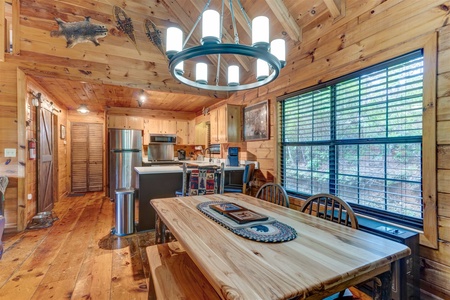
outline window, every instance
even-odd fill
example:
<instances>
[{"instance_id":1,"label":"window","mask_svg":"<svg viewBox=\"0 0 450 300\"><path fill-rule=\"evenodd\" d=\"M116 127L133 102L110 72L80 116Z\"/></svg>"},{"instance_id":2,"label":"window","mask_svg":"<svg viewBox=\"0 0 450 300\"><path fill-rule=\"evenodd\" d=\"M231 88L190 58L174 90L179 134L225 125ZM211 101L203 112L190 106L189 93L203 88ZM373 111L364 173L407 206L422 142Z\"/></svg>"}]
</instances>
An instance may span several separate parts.
<instances>
[{"instance_id":1,"label":"window","mask_svg":"<svg viewBox=\"0 0 450 300\"><path fill-rule=\"evenodd\" d=\"M403 221L413 226L421 227L423 217L422 184L422 122L423 100L423 54L420 50L309 89L285 97L281 102L281 166L282 184L289 193L305 197L319 193L330 193L338 196L349 202L355 210Z\"/></svg>"}]
</instances>

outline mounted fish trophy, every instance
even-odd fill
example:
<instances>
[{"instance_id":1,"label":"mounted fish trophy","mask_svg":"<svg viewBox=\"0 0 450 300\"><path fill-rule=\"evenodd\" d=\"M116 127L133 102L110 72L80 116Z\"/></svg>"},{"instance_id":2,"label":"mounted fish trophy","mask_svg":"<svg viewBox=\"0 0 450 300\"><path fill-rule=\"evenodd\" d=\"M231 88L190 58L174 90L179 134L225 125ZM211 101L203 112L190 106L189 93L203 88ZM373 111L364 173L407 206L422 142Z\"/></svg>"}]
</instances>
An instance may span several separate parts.
<instances>
[{"instance_id":1,"label":"mounted fish trophy","mask_svg":"<svg viewBox=\"0 0 450 300\"><path fill-rule=\"evenodd\" d=\"M66 48L70 48L74 47L77 43L91 42L97 46L99 46L98 38L106 37L108 30L105 25L98 25L90 23L90 17L85 17L85 21L73 22L65 22L59 18L55 18L60 30L50 32L50 37L55 37L64 36L67 42Z\"/></svg>"}]
</instances>

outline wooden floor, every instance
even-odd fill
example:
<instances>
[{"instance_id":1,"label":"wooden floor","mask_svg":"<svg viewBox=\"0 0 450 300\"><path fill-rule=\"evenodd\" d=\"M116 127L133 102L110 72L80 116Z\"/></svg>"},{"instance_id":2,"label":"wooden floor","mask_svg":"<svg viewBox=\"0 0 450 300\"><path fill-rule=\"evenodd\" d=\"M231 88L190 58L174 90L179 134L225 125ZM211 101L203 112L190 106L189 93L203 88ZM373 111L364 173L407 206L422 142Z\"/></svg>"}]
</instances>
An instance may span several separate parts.
<instances>
[{"instance_id":1,"label":"wooden floor","mask_svg":"<svg viewBox=\"0 0 450 300\"><path fill-rule=\"evenodd\" d=\"M0 263L0 300L42 299L148 299L149 270L145 247L154 244L154 232L149 232L136 234L120 238L109 233L114 223L113 204L101 193L89 193L82 197L66 197L57 202L53 211L59 219L51 227L44 229L27 230L18 234L9 234L4 237L5 252Z\"/></svg>"}]
</instances>

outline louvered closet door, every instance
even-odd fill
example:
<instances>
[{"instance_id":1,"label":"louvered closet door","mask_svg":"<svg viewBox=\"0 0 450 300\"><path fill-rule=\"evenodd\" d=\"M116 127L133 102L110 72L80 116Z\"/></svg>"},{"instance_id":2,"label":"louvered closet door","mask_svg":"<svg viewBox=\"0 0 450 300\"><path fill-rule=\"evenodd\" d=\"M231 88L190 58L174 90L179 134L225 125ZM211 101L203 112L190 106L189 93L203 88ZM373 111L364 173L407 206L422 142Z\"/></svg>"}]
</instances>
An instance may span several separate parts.
<instances>
[{"instance_id":1,"label":"louvered closet door","mask_svg":"<svg viewBox=\"0 0 450 300\"><path fill-rule=\"evenodd\" d=\"M89 124L89 132L88 139L89 143L88 170L88 191L103 191L103 124Z\"/></svg>"},{"instance_id":2,"label":"louvered closet door","mask_svg":"<svg viewBox=\"0 0 450 300\"><path fill-rule=\"evenodd\" d=\"M88 191L88 139L89 127L87 123L73 123L71 131L71 164L72 192L84 192Z\"/></svg>"},{"instance_id":3,"label":"louvered closet door","mask_svg":"<svg viewBox=\"0 0 450 300\"><path fill-rule=\"evenodd\" d=\"M85 123L73 123L71 137L72 135L72 192L78 192L101 191L103 190L103 124Z\"/></svg>"}]
</instances>

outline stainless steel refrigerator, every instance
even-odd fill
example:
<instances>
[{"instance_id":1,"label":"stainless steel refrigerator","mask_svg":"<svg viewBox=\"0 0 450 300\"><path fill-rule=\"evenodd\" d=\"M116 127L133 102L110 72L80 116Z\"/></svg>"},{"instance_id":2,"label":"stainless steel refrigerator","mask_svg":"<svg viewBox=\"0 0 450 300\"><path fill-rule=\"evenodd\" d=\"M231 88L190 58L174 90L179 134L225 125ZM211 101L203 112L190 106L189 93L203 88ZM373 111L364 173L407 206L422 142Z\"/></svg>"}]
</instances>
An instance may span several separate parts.
<instances>
[{"instance_id":1,"label":"stainless steel refrigerator","mask_svg":"<svg viewBox=\"0 0 450 300\"><path fill-rule=\"evenodd\" d=\"M109 129L108 135L109 139L109 197L114 200L115 194L115 190L122 188L136 188L136 173L133 168L142 166L142 130L114 129Z\"/></svg>"}]
</instances>

